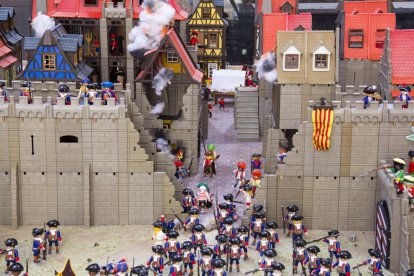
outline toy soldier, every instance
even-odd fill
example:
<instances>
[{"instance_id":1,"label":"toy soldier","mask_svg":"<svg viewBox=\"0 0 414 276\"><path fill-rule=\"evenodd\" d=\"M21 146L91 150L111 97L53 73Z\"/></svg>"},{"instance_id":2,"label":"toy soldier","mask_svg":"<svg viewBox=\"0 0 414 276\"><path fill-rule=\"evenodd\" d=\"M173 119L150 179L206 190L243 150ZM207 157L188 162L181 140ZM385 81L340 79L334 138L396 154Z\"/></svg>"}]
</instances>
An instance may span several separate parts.
<instances>
[{"instance_id":1,"label":"toy soldier","mask_svg":"<svg viewBox=\"0 0 414 276\"><path fill-rule=\"evenodd\" d=\"M224 226L220 229L220 232L228 237L235 237L236 235L236 230L234 226L233 227L234 220L231 216L227 216L223 221Z\"/></svg>"},{"instance_id":2,"label":"toy soldier","mask_svg":"<svg viewBox=\"0 0 414 276\"><path fill-rule=\"evenodd\" d=\"M305 262L309 257L307 250L305 249L306 243L304 240L300 239L296 239L294 240L293 259L293 274L295 274L299 271L297 270L299 263L300 263L302 267L303 274L307 275L306 274Z\"/></svg>"},{"instance_id":3,"label":"toy soldier","mask_svg":"<svg viewBox=\"0 0 414 276\"><path fill-rule=\"evenodd\" d=\"M189 276L192 276L193 274L193 267L195 263L195 257L193 253L191 251L193 247L191 242L189 241L184 241L182 245L183 253L184 272L185 273L187 273L187 268L189 268L190 274L189 272Z\"/></svg>"},{"instance_id":4,"label":"toy soldier","mask_svg":"<svg viewBox=\"0 0 414 276\"><path fill-rule=\"evenodd\" d=\"M218 244L214 245L213 251L213 259L220 258L222 254L227 254L227 249L228 238L227 236L223 234L218 234L220 235L217 235L215 239L216 239L217 243Z\"/></svg>"},{"instance_id":5,"label":"toy soldier","mask_svg":"<svg viewBox=\"0 0 414 276\"><path fill-rule=\"evenodd\" d=\"M409 93L412 90L405 84L399 86L400 96L399 94L399 99L402 103L402 108L404 109L408 108L408 104L412 99Z\"/></svg>"},{"instance_id":6,"label":"toy soldier","mask_svg":"<svg viewBox=\"0 0 414 276\"><path fill-rule=\"evenodd\" d=\"M96 96L97 92L96 93L97 85L96 83L89 83L91 84L87 84L87 91L86 95L83 95L83 103L85 103L85 99L86 99L89 105L93 105L93 100Z\"/></svg>"},{"instance_id":7,"label":"toy soldier","mask_svg":"<svg viewBox=\"0 0 414 276\"><path fill-rule=\"evenodd\" d=\"M352 255L347 251L342 251L338 254L339 260L340 261L336 261L332 266L332 268L333 268L337 267L337 271L339 274L339 276L350 276L351 274L351 268L349 262L349 261L352 257Z\"/></svg>"},{"instance_id":8,"label":"toy soldier","mask_svg":"<svg viewBox=\"0 0 414 276\"><path fill-rule=\"evenodd\" d=\"M88 271L88 275L91 276L100 276L101 274L100 275L101 270L100 266L96 263L95 263L88 265L85 270Z\"/></svg>"},{"instance_id":9,"label":"toy soldier","mask_svg":"<svg viewBox=\"0 0 414 276\"><path fill-rule=\"evenodd\" d=\"M225 276L227 275L225 270L223 268L226 263L223 259L215 259L211 261L211 265L213 268L214 269L210 272L210 276Z\"/></svg>"},{"instance_id":10,"label":"toy soldier","mask_svg":"<svg viewBox=\"0 0 414 276\"><path fill-rule=\"evenodd\" d=\"M166 235L168 238L166 242L165 243L164 251L167 253L168 251L168 255L171 260L172 255L179 254L181 254L181 246L179 241L177 241L178 236L179 238L179 233L178 233L175 231L169 231Z\"/></svg>"},{"instance_id":11,"label":"toy soldier","mask_svg":"<svg viewBox=\"0 0 414 276\"><path fill-rule=\"evenodd\" d=\"M253 170L257 170L261 171L262 167L263 169L263 164L261 160L261 154L257 153L253 153L251 157L251 172L255 171Z\"/></svg>"},{"instance_id":12,"label":"toy soldier","mask_svg":"<svg viewBox=\"0 0 414 276\"><path fill-rule=\"evenodd\" d=\"M363 101L364 103L364 109L368 108L369 107L371 102L378 101L380 102L378 103L382 103L382 101L381 94L380 96L377 92L377 87L375 86L369 86L365 88L364 89L362 94L364 95Z\"/></svg>"},{"instance_id":13,"label":"toy soldier","mask_svg":"<svg viewBox=\"0 0 414 276\"><path fill-rule=\"evenodd\" d=\"M289 205L288 207L287 205L288 214L283 218L286 223L287 221L288 227L287 226L288 230L287 236L289 237L292 233L293 225L291 218L299 211L299 208L295 205Z\"/></svg>"},{"instance_id":14,"label":"toy soldier","mask_svg":"<svg viewBox=\"0 0 414 276\"><path fill-rule=\"evenodd\" d=\"M250 206L252 201L253 194L252 187L251 185L247 183L248 184L244 184L240 190L244 195L245 199L246 208L243 214L245 214L250 210Z\"/></svg>"},{"instance_id":15,"label":"toy soldier","mask_svg":"<svg viewBox=\"0 0 414 276\"><path fill-rule=\"evenodd\" d=\"M236 181L234 185L235 189L237 187L241 188L245 181L245 175L246 163L242 161L241 161L237 163L237 169L235 170L233 170L234 176L235 174Z\"/></svg>"},{"instance_id":16,"label":"toy soldier","mask_svg":"<svg viewBox=\"0 0 414 276\"><path fill-rule=\"evenodd\" d=\"M255 215L256 214L261 214L263 210L263 205L257 204L256 203L253 207L252 215L250 217L250 228L253 225L255 220L256 220Z\"/></svg>"},{"instance_id":17,"label":"toy soldier","mask_svg":"<svg viewBox=\"0 0 414 276\"><path fill-rule=\"evenodd\" d=\"M10 274L13 276L28 276L28 273L22 273L24 270L24 268L22 264L18 263L15 263L10 266L8 271L12 273Z\"/></svg>"},{"instance_id":18,"label":"toy soldier","mask_svg":"<svg viewBox=\"0 0 414 276\"><path fill-rule=\"evenodd\" d=\"M328 250L331 260L333 260L334 255L337 260L338 258L338 254L341 250L340 243L337 239L340 234L339 231L335 230L330 230L332 231L328 231L328 233L329 237L327 239L323 239L324 242L328 244Z\"/></svg>"},{"instance_id":19,"label":"toy soldier","mask_svg":"<svg viewBox=\"0 0 414 276\"><path fill-rule=\"evenodd\" d=\"M408 153L409 158L410 160L408 168L408 174L414 174L414 150L410 150Z\"/></svg>"},{"instance_id":20,"label":"toy soldier","mask_svg":"<svg viewBox=\"0 0 414 276\"><path fill-rule=\"evenodd\" d=\"M205 157L203 165L204 176L209 176L211 177L216 174L214 162L214 154L212 151L208 151L206 152L205 153Z\"/></svg>"},{"instance_id":21,"label":"toy soldier","mask_svg":"<svg viewBox=\"0 0 414 276\"><path fill-rule=\"evenodd\" d=\"M174 164L176 168L175 176L177 180L180 180L178 181L182 182L184 174L183 168L182 168L184 164L182 161L181 161L178 160L174 162Z\"/></svg>"},{"instance_id":22,"label":"toy soldier","mask_svg":"<svg viewBox=\"0 0 414 276\"><path fill-rule=\"evenodd\" d=\"M320 248L316 246L311 246L306 249L307 252L309 257L305 260L304 265L308 264L308 268L311 275L313 271L320 267L320 261L317 255L320 251Z\"/></svg>"},{"instance_id":23,"label":"toy soldier","mask_svg":"<svg viewBox=\"0 0 414 276\"><path fill-rule=\"evenodd\" d=\"M254 221L251 225L251 229L253 233L253 237L254 239L252 245L255 245L257 237L261 235L259 234L265 229L265 225L264 218L265 220L265 215L260 213L257 213L253 215L254 219Z\"/></svg>"},{"instance_id":24,"label":"toy soldier","mask_svg":"<svg viewBox=\"0 0 414 276\"><path fill-rule=\"evenodd\" d=\"M177 254L171 256L172 265L170 267L169 275L172 276L182 276L183 274L183 265L182 260L183 262L183 258L181 255Z\"/></svg>"},{"instance_id":25,"label":"toy soldier","mask_svg":"<svg viewBox=\"0 0 414 276\"><path fill-rule=\"evenodd\" d=\"M28 102L29 104L32 103L31 93L30 92L31 83L30 81L26 81L21 84L21 89L20 96L28 97Z\"/></svg>"},{"instance_id":26,"label":"toy soldier","mask_svg":"<svg viewBox=\"0 0 414 276\"><path fill-rule=\"evenodd\" d=\"M296 214L291 218L292 222L292 225L290 230L292 234L293 241L297 239L303 239L303 234L307 235L307 228L302 224L303 216L301 215Z\"/></svg>"},{"instance_id":27,"label":"toy soldier","mask_svg":"<svg viewBox=\"0 0 414 276\"><path fill-rule=\"evenodd\" d=\"M82 98L83 97L85 101L85 97L83 96L87 95L87 85L90 84L90 80L87 78L83 78L81 82L81 86L79 90L78 97L78 98Z\"/></svg>"},{"instance_id":28,"label":"toy soldier","mask_svg":"<svg viewBox=\"0 0 414 276\"><path fill-rule=\"evenodd\" d=\"M369 270L371 270L373 274L376 273L382 273L381 261L380 260L381 256L381 252L377 249L372 249L372 248L368 250L368 254L370 255L370 259L367 260L363 262L364 265L369 264Z\"/></svg>"},{"instance_id":29,"label":"toy soldier","mask_svg":"<svg viewBox=\"0 0 414 276\"><path fill-rule=\"evenodd\" d=\"M224 201L224 203L228 204L228 211L229 215L233 217L236 220L238 218L236 209L236 205L234 204L233 203L234 198L232 194L231 193L223 195Z\"/></svg>"},{"instance_id":30,"label":"toy soldier","mask_svg":"<svg viewBox=\"0 0 414 276\"><path fill-rule=\"evenodd\" d=\"M223 220L229 216L229 205L226 203L220 203L218 207L219 211L217 215L217 218L220 224L220 229L223 225Z\"/></svg>"},{"instance_id":31,"label":"toy soldier","mask_svg":"<svg viewBox=\"0 0 414 276\"><path fill-rule=\"evenodd\" d=\"M4 91L5 84L6 86L5 82L1 81L0 82L0 96L4 97L4 101L7 102L7 95L5 89Z\"/></svg>"},{"instance_id":32,"label":"toy soldier","mask_svg":"<svg viewBox=\"0 0 414 276\"><path fill-rule=\"evenodd\" d=\"M153 225L153 233L152 240L154 241L154 245L158 245L162 246L167 238L164 232L163 233L164 224L162 221L158 220Z\"/></svg>"},{"instance_id":33,"label":"toy soldier","mask_svg":"<svg viewBox=\"0 0 414 276\"><path fill-rule=\"evenodd\" d=\"M239 266L241 254L242 254L240 246L241 242L241 240L237 237L230 239L230 253L229 251L230 257L230 265L229 272L233 272L232 271L233 262L236 262L236 271L239 272L240 272L240 268Z\"/></svg>"},{"instance_id":34,"label":"toy soldier","mask_svg":"<svg viewBox=\"0 0 414 276\"><path fill-rule=\"evenodd\" d=\"M182 203L183 209L183 213L188 213L188 212L191 208L196 206L196 204L193 190L189 189L190 188L186 188L182 191L183 197Z\"/></svg>"},{"instance_id":35,"label":"toy soldier","mask_svg":"<svg viewBox=\"0 0 414 276\"><path fill-rule=\"evenodd\" d=\"M225 103L224 97L220 97L219 101L218 99L219 109L220 111L224 111Z\"/></svg>"},{"instance_id":36,"label":"toy soldier","mask_svg":"<svg viewBox=\"0 0 414 276\"><path fill-rule=\"evenodd\" d=\"M151 267L154 272L154 275L156 275L156 273L161 274L163 273L164 265L164 260L163 256L164 252L163 247L160 245L156 245L151 247L154 254L152 255L146 265L147 267Z\"/></svg>"},{"instance_id":37,"label":"toy soldier","mask_svg":"<svg viewBox=\"0 0 414 276\"><path fill-rule=\"evenodd\" d=\"M276 230L278 226L276 222L268 222L265 224L265 228L270 234L270 248L276 249L275 248L276 243L279 243L279 238L278 234Z\"/></svg>"},{"instance_id":38,"label":"toy soldier","mask_svg":"<svg viewBox=\"0 0 414 276\"><path fill-rule=\"evenodd\" d=\"M40 263L40 255L41 251L45 250L45 249L41 235L42 236L44 232L44 229L34 228L32 231L32 236L34 237L32 250L33 252L33 262L36 263Z\"/></svg>"},{"instance_id":39,"label":"toy soldier","mask_svg":"<svg viewBox=\"0 0 414 276\"><path fill-rule=\"evenodd\" d=\"M120 261L115 264L114 263L110 263L103 267L102 268L103 271L108 274L115 274L118 276L126 276L128 271L128 266L126 262L126 259L121 259Z\"/></svg>"},{"instance_id":40,"label":"toy soldier","mask_svg":"<svg viewBox=\"0 0 414 276\"><path fill-rule=\"evenodd\" d=\"M393 162L394 167L389 170L393 173L394 173L394 185L397 191L397 194L402 194L402 193L404 189L404 177L405 173L404 169L406 165L406 163L403 159L399 158L395 158L394 157Z\"/></svg>"},{"instance_id":41,"label":"toy soldier","mask_svg":"<svg viewBox=\"0 0 414 276\"><path fill-rule=\"evenodd\" d=\"M144 267L146 266L141 265L140 266L136 266L131 269L131 275L146 276L148 276L148 268Z\"/></svg>"},{"instance_id":42,"label":"toy soldier","mask_svg":"<svg viewBox=\"0 0 414 276\"><path fill-rule=\"evenodd\" d=\"M50 228L49 229L46 233L46 239L49 241L48 246L48 254L51 255L52 249L52 245L54 245L56 254L59 254L59 244L62 243L62 239L60 230L58 230L58 228L60 224L60 222L56 220L49 220L46 225Z\"/></svg>"},{"instance_id":43,"label":"toy soldier","mask_svg":"<svg viewBox=\"0 0 414 276\"><path fill-rule=\"evenodd\" d=\"M58 86L58 96L64 98L65 100L65 105L71 105L71 94L70 89L67 85L63 84Z\"/></svg>"},{"instance_id":44,"label":"toy soldier","mask_svg":"<svg viewBox=\"0 0 414 276\"><path fill-rule=\"evenodd\" d=\"M5 242L6 249L0 252L2 254L4 254L6 263L6 268L5 272L7 275L8 271L8 270L11 265L20 261L18 250L14 248L18 245L18 244L17 240L13 238L8 238L10 239L5 240L4 244Z\"/></svg>"},{"instance_id":45,"label":"toy soldier","mask_svg":"<svg viewBox=\"0 0 414 276\"><path fill-rule=\"evenodd\" d=\"M237 228L238 236L241 242L240 244L240 248L244 251L244 258L245 260L248 259L248 254L249 236L249 228L243 225L242 225Z\"/></svg>"},{"instance_id":46,"label":"toy soldier","mask_svg":"<svg viewBox=\"0 0 414 276\"><path fill-rule=\"evenodd\" d=\"M252 198L256 197L255 196L256 189L261 187L261 174L262 176L261 170L256 169L252 171L252 178L250 182L250 184L252 187L253 194Z\"/></svg>"},{"instance_id":47,"label":"toy soldier","mask_svg":"<svg viewBox=\"0 0 414 276\"><path fill-rule=\"evenodd\" d=\"M189 45L194 46L195 46L199 44L197 36L198 36L198 32L196 30L192 30L191 32L191 36L190 40Z\"/></svg>"},{"instance_id":48,"label":"toy soldier","mask_svg":"<svg viewBox=\"0 0 414 276\"><path fill-rule=\"evenodd\" d=\"M213 250L210 248L206 247L202 247L201 250L201 257L199 260L199 264L201 268L202 272L202 276L209 276L211 272L212 266L211 268Z\"/></svg>"},{"instance_id":49,"label":"toy soldier","mask_svg":"<svg viewBox=\"0 0 414 276\"><path fill-rule=\"evenodd\" d=\"M408 194L408 198L411 212L414 211L414 177L411 175L405 175L404 178L405 189L407 190Z\"/></svg>"},{"instance_id":50,"label":"toy soldier","mask_svg":"<svg viewBox=\"0 0 414 276\"><path fill-rule=\"evenodd\" d=\"M202 246L207 245L207 241L204 233L203 232L205 228L202 224L196 224L192 229L193 235L192 233L191 239L194 249L194 253L196 253L197 248L201 248Z\"/></svg>"},{"instance_id":51,"label":"toy soldier","mask_svg":"<svg viewBox=\"0 0 414 276\"><path fill-rule=\"evenodd\" d=\"M331 264L331 259L327 258L321 258L320 261L320 267L313 271L311 271L309 272L313 275L324 276L330 276Z\"/></svg>"},{"instance_id":52,"label":"toy soldier","mask_svg":"<svg viewBox=\"0 0 414 276\"><path fill-rule=\"evenodd\" d=\"M285 267L282 263L274 262L273 262L271 267L273 271L272 272L270 276L281 276L283 275L283 271L285 268Z\"/></svg>"},{"instance_id":53,"label":"toy soldier","mask_svg":"<svg viewBox=\"0 0 414 276\"><path fill-rule=\"evenodd\" d=\"M211 198L210 194L208 190L209 189L207 184L205 183L199 183L198 185L199 191L197 194L197 201L200 208L209 208L210 205L211 207L212 201L211 203Z\"/></svg>"},{"instance_id":54,"label":"toy soldier","mask_svg":"<svg viewBox=\"0 0 414 276\"><path fill-rule=\"evenodd\" d=\"M263 230L259 235L260 235L260 238L257 244L256 249L259 253L261 258L263 257L264 251L271 248L269 240L270 238L270 234L267 230ZM259 263L259 265L261 261L260 259Z\"/></svg>"},{"instance_id":55,"label":"toy soldier","mask_svg":"<svg viewBox=\"0 0 414 276\"><path fill-rule=\"evenodd\" d=\"M195 208L191 208L188 213L189 215L189 217L185 220L184 224L184 228L187 229L192 229L194 225L200 224L199 223L199 210Z\"/></svg>"},{"instance_id":56,"label":"toy soldier","mask_svg":"<svg viewBox=\"0 0 414 276\"><path fill-rule=\"evenodd\" d=\"M274 258L277 256L277 252L273 249L267 249L263 251L264 259L263 257L261 261L259 264L260 270L264 270L264 275L270 275L272 274L267 271L272 269L271 268L271 267L274 262Z\"/></svg>"}]
</instances>

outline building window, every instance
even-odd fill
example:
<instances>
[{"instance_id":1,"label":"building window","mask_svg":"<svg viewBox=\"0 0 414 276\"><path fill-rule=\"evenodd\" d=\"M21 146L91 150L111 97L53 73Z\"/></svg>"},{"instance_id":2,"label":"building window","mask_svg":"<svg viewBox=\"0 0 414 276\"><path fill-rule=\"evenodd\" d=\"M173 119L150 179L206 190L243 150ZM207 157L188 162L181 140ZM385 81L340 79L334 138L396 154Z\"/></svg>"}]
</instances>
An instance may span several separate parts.
<instances>
[{"instance_id":1,"label":"building window","mask_svg":"<svg viewBox=\"0 0 414 276\"><path fill-rule=\"evenodd\" d=\"M218 69L218 64L216 63L208 63L208 78L212 78L213 72L213 71Z\"/></svg>"},{"instance_id":2,"label":"building window","mask_svg":"<svg viewBox=\"0 0 414 276\"><path fill-rule=\"evenodd\" d=\"M208 40L208 48L218 48L218 34L216 33L209 33Z\"/></svg>"},{"instance_id":3,"label":"building window","mask_svg":"<svg viewBox=\"0 0 414 276\"><path fill-rule=\"evenodd\" d=\"M281 9L281 13L285 13L290 14L292 13L292 5L291 7L290 3L286 2L281 6L280 11Z\"/></svg>"},{"instance_id":4,"label":"building window","mask_svg":"<svg viewBox=\"0 0 414 276\"><path fill-rule=\"evenodd\" d=\"M320 46L313 54L313 71L329 71L330 65L330 54L331 54L328 49L324 46Z\"/></svg>"},{"instance_id":5,"label":"building window","mask_svg":"<svg viewBox=\"0 0 414 276\"><path fill-rule=\"evenodd\" d=\"M378 29L376 32L376 48L380 48L380 49L384 48L384 44L386 36L386 30L384 29Z\"/></svg>"},{"instance_id":6,"label":"building window","mask_svg":"<svg viewBox=\"0 0 414 276\"><path fill-rule=\"evenodd\" d=\"M179 61L178 58L177 54L174 52L167 52L167 62L170 63L177 63Z\"/></svg>"},{"instance_id":7,"label":"building window","mask_svg":"<svg viewBox=\"0 0 414 276\"><path fill-rule=\"evenodd\" d=\"M300 65L300 54L301 54L297 48L293 46L290 46L283 54L283 71L299 71Z\"/></svg>"},{"instance_id":8,"label":"building window","mask_svg":"<svg viewBox=\"0 0 414 276\"><path fill-rule=\"evenodd\" d=\"M78 137L70 135L64 135L66 136L61 136L60 139L60 143L78 143Z\"/></svg>"},{"instance_id":9,"label":"building window","mask_svg":"<svg viewBox=\"0 0 414 276\"><path fill-rule=\"evenodd\" d=\"M44 56L43 54L43 69L46 70L55 70L56 66L55 57L55 55L49 55L45 54Z\"/></svg>"},{"instance_id":10,"label":"building window","mask_svg":"<svg viewBox=\"0 0 414 276\"><path fill-rule=\"evenodd\" d=\"M202 19L209 19L211 16L211 9L209 8L202 8Z\"/></svg>"},{"instance_id":11,"label":"building window","mask_svg":"<svg viewBox=\"0 0 414 276\"><path fill-rule=\"evenodd\" d=\"M98 0L85 0L85 6L97 6L98 4Z\"/></svg>"},{"instance_id":12,"label":"building window","mask_svg":"<svg viewBox=\"0 0 414 276\"><path fill-rule=\"evenodd\" d=\"M349 43L348 47L351 48L363 48L364 44L364 34L362 29L357 29L359 30L349 30Z\"/></svg>"}]
</instances>

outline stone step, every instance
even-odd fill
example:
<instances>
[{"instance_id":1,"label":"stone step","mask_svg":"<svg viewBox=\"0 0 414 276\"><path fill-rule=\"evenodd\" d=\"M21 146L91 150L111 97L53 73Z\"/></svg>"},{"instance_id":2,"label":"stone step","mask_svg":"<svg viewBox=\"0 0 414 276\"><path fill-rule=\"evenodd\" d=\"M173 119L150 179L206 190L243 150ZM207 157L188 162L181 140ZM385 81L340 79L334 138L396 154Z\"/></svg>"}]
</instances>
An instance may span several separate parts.
<instances>
[{"instance_id":1,"label":"stone step","mask_svg":"<svg viewBox=\"0 0 414 276\"><path fill-rule=\"evenodd\" d=\"M255 107L257 108L259 104L258 103L257 101L239 101L241 102L237 102L236 106L237 108L242 107Z\"/></svg>"},{"instance_id":2,"label":"stone step","mask_svg":"<svg viewBox=\"0 0 414 276\"><path fill-rule=\"evenodd\" d=\"M248 117L258 117L258 112L257 110L253 111L245 110L243 111L237 112L236 115L237 118Z\"/></svg>"},{"instance_id":3,"label":"stone step","mask_svg":"<svg viewBox=\"0 0 414 276\"><path fill-rule=\"evenodd\" d=\"M242 107L237 107L237 111L236 114L239 114L247 111L251 112L255 112L258 113L258 107L250 106L244 106Z\"/></svg>"},{"instance_id":4,"label":"stone step","mask_svg":"<svg viewBox=\"0 0 414 276\"><path fill-rule=\"evenodd\" d=\"M237 129L239 130L250 129L257 129L255 130L259 131L259 124L258 120L257 122L252 122L246 123L248 122L242 122L238 121L237 125Z\"/></svg>"},{"instance_id":5,"label":"stone step","mask_svg":"<svg viewBox=\"0 0 414 276\"><path fill-rule=\"evenodd\" d=\"M237 116L236 118L237 122L252 123L259 123L258 116L254 117L241 117Z\"/></svg>"},{"instance_id":6,"label":"stone step","mask_svg":"<svg viewBox=\"0 0 414 276\"><path fill-rule=\"evenodd\" d=\"M237 142L260 142L260 140L258 136L256 137L249 137L243 138L241 137L237 137Z\"/></svg>"},{"instance_id":7,"label":"stone step","mask_svg":"<svg viewBox=\"0 0 414 276\"><path fill-rule=\"evenodd\" d=\"M259 129L257 128L245 128L241 129L240 128L236 129L236 131L237 135L242 134L257 134L258 136L259 132Z\"/></svg>"}]
</instances>

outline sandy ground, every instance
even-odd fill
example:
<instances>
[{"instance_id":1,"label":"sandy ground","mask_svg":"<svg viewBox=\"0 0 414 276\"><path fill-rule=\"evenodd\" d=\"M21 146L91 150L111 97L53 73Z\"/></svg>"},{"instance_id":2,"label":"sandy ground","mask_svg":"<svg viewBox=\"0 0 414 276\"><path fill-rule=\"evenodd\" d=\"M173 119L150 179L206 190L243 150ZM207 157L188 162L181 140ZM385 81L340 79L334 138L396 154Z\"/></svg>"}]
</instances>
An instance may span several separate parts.
<instances>
[{"instance_id":1,"label":"sandy ground","mask_svg":"<svg viewBox=\"0 0 414 276\"><path fill-rule=\"evenodd\" d=\"M77 275L87 275L85 269L88 264L95 262L104 265L108 257L111 262L115 262L122 258L126 258L131 267L134 259L134 265L145 264L151 254L152 238L152 226L101 226L89 228L64 226L61 227L63 242L60 255L53 254L49 256L46 263L34 264L31 256L32 238L31 233L32 227L24 226L15 231L5 227L0 227L0 241L12 237L16 238L20 242L18 247L22 261L29 259L29 275L42 276L54 275L55 270L60 271L69 257L71 260L72 266ZM225 111L220 111L215 107L213 113L213 118L209 119L209 136L205 144L214 143L217 148L217 153L222 155L217 163L217 176L213 178L205 178L202 173L185 180L183 184L188 187L195 188L198 182L205 182L209 184L211 191L218 195L220 202L224 193L236 193L233 188L234 180L232 172L239 160L244 160L248 165L247 179L250 173L250 155L255 152L261 152L261 143L237 143L235 131L233 125L233 104L228 104ZM341 239L342 249L350 251L354 258L350 261L352 266L357 264L368 258L367 249L374 246L374 232L341 232ZM284 236L281 229L279 233L281 240L276 249L278 254L276 260L286 265L285 275L292 275L292 246L291 239ZM241 261L241 273L234 272L227 275L242 275L247 271L256 268L259 257L252 246L249 246L250 258L246 261ZM200 221L209 229L215 225L211 210L201 213ZM307 241L326 236L326 231L309 231L309 235L304 237ZM208 244L214 244L217 230L213 229L206 233ZM323 243L315 243L322 251L320 256L328 257L327 246ZM190 233L182 231L179 241L190 239ZM358 237L355 243L348 242L349 234L354 234ZM362 267L361 271L362 275L370 275L367 267ZM238 212L241 216L244 210L240 208ZM358 275L357 271L353 270L351 275ZM0 262L4 265L4 259L1 255ZM168 275L168 266L163 275ZM394 275L385 271L383 275Z\"/></svg>"}]
</instances>

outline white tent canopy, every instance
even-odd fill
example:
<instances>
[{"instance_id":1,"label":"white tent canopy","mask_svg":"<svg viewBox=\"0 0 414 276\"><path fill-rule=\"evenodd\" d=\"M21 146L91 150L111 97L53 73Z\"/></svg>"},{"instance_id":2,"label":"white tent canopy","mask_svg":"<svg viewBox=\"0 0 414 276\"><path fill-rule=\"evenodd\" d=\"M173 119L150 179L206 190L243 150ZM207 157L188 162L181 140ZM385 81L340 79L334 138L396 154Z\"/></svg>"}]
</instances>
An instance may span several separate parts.
<instances>
[{"instance_id":1,"label":"white tent canopy","mask_svg":"<svg viewBox=\"0 0 414 276\"><path fill-rule=\"evenodd\" d=\"M245 76L246 72L241 70L235 70L224 69L220 70L215 70L213 71L212 80L212 84L210 88L212 91L227 92L235 92L236 87L244 86L245 84Z\"/></svg>"}]
</instances>

